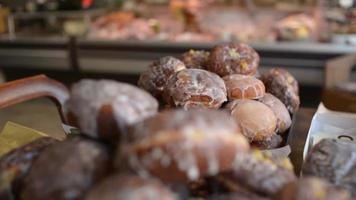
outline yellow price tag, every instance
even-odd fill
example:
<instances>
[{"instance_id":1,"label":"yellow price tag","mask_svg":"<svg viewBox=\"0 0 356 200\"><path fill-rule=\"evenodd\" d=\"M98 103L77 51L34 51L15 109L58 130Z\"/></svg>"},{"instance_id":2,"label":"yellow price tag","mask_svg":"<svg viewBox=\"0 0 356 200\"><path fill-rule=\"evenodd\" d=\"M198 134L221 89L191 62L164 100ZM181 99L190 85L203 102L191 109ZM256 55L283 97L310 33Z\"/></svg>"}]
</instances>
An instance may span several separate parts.
<instances>
[{"instance_id":1,"label":"yellow price tag","mask_svg":"<svg viewBox=\"0 0 356 200\"><path fill-rule=\"evenodd\" d=\"M4 127L1 133L0 134L0 157L14 149L29 143L39 138L48 136L47 134L32 129L12 122L7 122Z\"/></svg>"}]
</instances>

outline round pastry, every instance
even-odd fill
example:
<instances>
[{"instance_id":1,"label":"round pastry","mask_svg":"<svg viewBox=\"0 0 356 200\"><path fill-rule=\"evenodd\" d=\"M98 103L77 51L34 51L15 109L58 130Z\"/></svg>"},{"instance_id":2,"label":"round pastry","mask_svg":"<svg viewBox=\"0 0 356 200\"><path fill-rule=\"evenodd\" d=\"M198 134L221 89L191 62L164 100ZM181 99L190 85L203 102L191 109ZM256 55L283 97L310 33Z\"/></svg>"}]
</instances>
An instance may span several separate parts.
<instances>
[{"instance_id":1,"label":"round pastry","mask_svg":"<svg viewBox=\"0 0 356 200\"><path fill-rule=\"evenodd\" d=\"M272 149L277 148L281 146L283 142L283 138L279 135L278 134L274 134L269 138L264 139L266 140L257 141L253 141L251 144L252 147L255 147L262 150Z\"/></svg>"},{"instance_id":2,"label":"round pastry","mask_svg":"<svg viewBox=\"0 0 356 200\"><path fill-rule=\"evenodd\" d=\"M154 96L159 99L160 99L168 81L171 76L177 72L186 68L183 62L175 58L170 56L165 56L167 57L163 57L158 60L154 61L147 69L147 70L142 73L138 81L138 86L146 90L152 94Z\"/></svg>"},{"instance_id":3,"label":"round pastry","mask_svg":"<svg viewBox=\"0 0 356 200\"><path fill-rule=\"evenodd\" d=\"M316 176L325 179L334 184L341 187L348 189L352 195L353 199L356 199L356 156L355 158L356 150L356 146L354 141L350 141L339 139L323 139L312 148L305 161L303 165L303 175Z\"/></svg>"},{"instance_id":4,"label":"round pastry","mask_svg":"<svg viewBox=\"0 0 356 200\"><path fill-rule=\"evenodd\" d=\"M287 71L283 69L279 68L273 68L268 71L262 75L261 79L265 85L266 89L267 92L270 93L275 96L283 102L291 114L294 114L298 109L300 104L298 84L294 77Z\"/></svg>"},{"instance_id":5,"label":"round pastry","mask_svg":"<svg viewBox=\"0 0 356 200\"><path fill-rule=\"evenodd\" d=\"M191 68L206 69L210 53L206 51L200 50L189 50L191 51L185 52L182 56L182 60L185 65L187 68Z\"/></svg>"},{"instance_id":6,"label":"round pastry","mask_svg":"<svg viewBox=\"0 0 356 200\"><path fill-rule=\"evenodd\" d=\"M296 181L288 184L277 194L275 200L283 200L287 199L294 200L351 200L350 193L349 195L348 191L334 186L328 183L321 179L314 177L303 177Z\"/></svg>"},{"instance_id":7,"label":"round pastry","mask_svg":"<svg viewBox=\"0 0 356 200\"><path fill-rule=\"evenodd\" d=\"M200 109L187 111L181 110L166 110L143 122L136 126L131 135L133 137L130 144L128 144L122 148L122 154L118 156L117 164L125 163L126 159L130 167L139 174L143 176L152 175L168 182L177 181L194 181L201 177L211 175L216 175L218 172L230 169L234 157L240 153L245 152L249 149L249 145L244 136L240 134L238 127L233 119L226 113L222 111Z\"/></svg>"},{"instance_id":8,"label":"round pastry","mask_svg":"<svg viewBox=\"0 0 356 200\"><path fill-rule=\"evenodd\" d=\"M162 184L156 180L152 179L144 179L140 177L132 175L121 175L117 174L109 177L104 180L95 186L89 191L84 199L87 200L142 200L155 200L159 199L164 200L175 200L176 198L174 194Z\"/></svg>"},{"instance_id":9,"label":"round pastry","mask_svg":"<svg viewBox=\"0 0 356 200\"><path fill-rule=\"evenodd\" d=\"M265 93L265 87L263 83L263 82L252 76L249 76L237 74L231 74L233 75L228 75L223 78L226 86L228 98L229 100L238 99L257 99L263 97Z\"/></svg>"},{"instance_id":10,"label":"round pastry","mask_svg":"<svg viewBox=\"0 0 356 200\"><path fill-rule=\"evenodd\" d=\"M232 74L236 74L251 75L255 74L256 70L259 65L259 60L260 60L259 56L255 50L246 44L241 44L230 43L226 44L218 45L213 48L209 57L209 63L207 69L210 71L214 72L223 77L224 76Z\"/></svg>"},{"instance_id":11,"label":"round pastry","mask_svg":"<svg viewBox=\"0 0 356 200\"><path fill-rule=\"evenodd\" d=\"M80 128L83 133L95 138L101 138L116 143L126 134L129 127L138 122L157 113L158 109L158 102L147 92L129 84L108 80L98 80L100 81L84 79L74 85L71 89L71 96L65 105L65 109L69 123L76 127Z\"/></svg>"},{"instance_id":12,"label":"round pastry","mask_svg":"<svg viewBox=\"0 0 356 200\"><path fill-rule=\"evenodd\" d=\"M267 140L271 138L275 133L276 128L277 124L277 119L275 115L271 109L267 106L260 102L252 100L235 100L226 104L226 108L231 114L236 121L240 128L242 132L242 134L246 136L250 142L259 142Z\"/></svg>"},{"instance_id":13,"label":"round pastry","mask_svg":"<svg viewBox=\"0 0 356 200\"><path fill-rule=\"evenodd\" d=\"M0 162L0 199L16 199L15 196L20 190L22 186L23 179L27 174L31 167L34 160L49 146L55 143L56 140L48 137L44 137L35 140L25 145L13 150L6 154L1 157Z\"/></svg>"},{"instance_id":14,"label":"round pastry","mask_svg":"<svg viewBox=\"0 0 356 200\"><path fill-rule=\"evenodd\" d=\"M274 195L287 184L297 179L294 173L293 168L288 157L285 158L278 161L274 160L269 155L258 150L254 150L249 153L241 154L235 158L232 171L223 173L220 175L219 180L229 188L232 192L240 190L240 185L249 189L250 190L260 194L266 195L271 197Z\"/></svg>"},{"instance_id":15,"label":"round pastry","mask_svg":"<svg viewBox=\"0 0 356 200\"><path fill-rule=\"evenodd\" d=\"M291 117L286 107L278 98L273 95L269 93L266 93L259 101L271 108L277 118L277 127L278 133L282 134L286 132L291 125L292 123Z\"/></svg>"},{"instance_id":16,"label":"round pastry","mask_svg":"<svg viewBox=\"0 0 356 200\"><path fill-rule=\"evenodd\" d=\"M45 199L68 200L80 199L84 193L86 191L96 182L106 175L109 164L109 156L105 147L98 143L78 136L72 136L62 142L60 142L49 147L43 152L38 157L34 162L28 174L25 178L23 183L23 187L21 191L21 199L26 200L41 200Z\"/></svg>"},{"instance_id":17,"label":"round pastry","mask_svg":"<svg viewBox=\"0 0 356 200\"><path fill-rule=\"evenodd\" d=\"M227 100L226 95L226 90L224 82L220 77L213 73L204 70L198 69L186 69L178 72L174 75L170 79L164 92L164 97L168 105L175 107L182 107L185 109L198 108L207 108L216 109L220 108L222 104Z\"/></svg>"}]
</instances>

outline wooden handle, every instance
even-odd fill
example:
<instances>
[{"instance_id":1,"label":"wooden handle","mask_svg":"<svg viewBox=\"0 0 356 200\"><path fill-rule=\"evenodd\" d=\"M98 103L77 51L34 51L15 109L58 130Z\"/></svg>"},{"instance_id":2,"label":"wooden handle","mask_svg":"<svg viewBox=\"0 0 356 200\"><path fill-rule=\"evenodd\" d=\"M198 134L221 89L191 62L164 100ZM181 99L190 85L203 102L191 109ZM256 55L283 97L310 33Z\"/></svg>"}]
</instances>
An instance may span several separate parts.
<instances>
[{"instance_id":1,"label":"wooden handle","mask_svg":"<svg viewBox=\"0 0 356 200\"><path fill-rule=\"evenodd\" d=\"M69 96L69 92L67 88L61 83L55 80L51 79L44 75L38 75L5 83L0 85L0 108L4 108L13 105L30 100L42 97L49 97L56 105L63 123L66 123L66 120L62 111L62 107L64 103L68 100Z\"/></svg>"}]
</instances>

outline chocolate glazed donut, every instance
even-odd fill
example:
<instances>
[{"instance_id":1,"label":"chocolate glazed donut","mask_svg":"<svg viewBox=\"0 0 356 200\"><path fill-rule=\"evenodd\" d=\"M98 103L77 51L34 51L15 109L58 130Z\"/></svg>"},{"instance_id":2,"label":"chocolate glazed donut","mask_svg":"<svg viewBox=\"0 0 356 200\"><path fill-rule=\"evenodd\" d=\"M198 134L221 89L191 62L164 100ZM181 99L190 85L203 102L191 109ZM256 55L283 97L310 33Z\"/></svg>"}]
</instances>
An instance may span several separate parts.
<instances>
[{"instance_id":1,"label":"chocolate glazed donut","mask_svg":"<svg viewBox=\"0 0 356 200\"><path fill-rule=\"evenodd\" d=\"M207 69L212 72L216 73L222 77L227 75L234 74L252 75L256 73L260 60L259 56L255 50L246 44L241 44L230 43L226 44L218 45L213 48L209 57L209 61Z\"/></svg>"},{"instance_id":2,"label":"chocolate glazed donut","mask_svg":"<svg viewBox=\"0 0 356 200\"><path fill-rule=\"evenodd\" d=\"M165 57L163 57L155 61L149 66L148 66L147 70L142 73L141 73L140 77L138 81L138 86L144 89L150 93L155 97L160 100L161 100L162 94L170 77L177 72L186 68L183 62L173 57L169 56Z\"/></svg>"},{"instance_id":3,"label":"chocolate glazed donut","mask_svg":"<svg viewBox=\"0 0 356 200\"><path fill-rule=\"evenodd\" d=\"M69 123L80 128L83 133L95 138L103 139L111 142L115 144L124 139L125 136L129 127L138 122L155 114L158 109L158 102L147 92L131 85L110 80L99 80L99 81L84 79L73 85L71 89L71 97L66 103L64 108L68 118Z\"/></svg>"},{"instance_id":4,"label":"chocolate glazed donut","mask_svg":"<svg viewBox=\"0 0 356 200\"><path fill-rule=\"evenodd\" d=\"M147 176L151 175L167 182L193 181L201 177L209 175L215 175L220 172L231 168L233 159L237 154L245 152L249 149L248 142L240 132L235 122L229 115L222 111L210 110L191 110L187 111L181 110L168 110L160 113L138 125L130 136L132 136L131 143L123 147L117 158L117 166L121 163L127 163L131 169L143 176Z\"/></svg>"},{"instance_id":5,"label":"chocolate glazed donut","mask_svg":"<svg viewBox=\"0 0 356 200\"><path fill-rule=\"evenodd\" d=\"M24 177L26 176L30 169L34 161L47 147L56 143L56 140L48 137L44 137L35 140L23 146L13 150L1 157L0 162L0 199L5 200L9 200L16 199L16 195L18 195L22 187Z\"/></svg>"},{"instance_id":6,"label":"chocolate glazed donut","mask_svg":"<svg viewBox=\"0 0 356 200\"><path fill-rule=\"evenodd\" d=\"M187 52L185 52L182 56L182 60L187 68L193 68L202 69L206 69L208 63L208 59L210 54L209 52L201 50L191 50Z\"/></svg>"},{"instance_id":7,"label":"chocolate glazed donut","mask_svg":"<svg viewBox=\"0 0 356 200\"><path fill-rule=\"evenodd\" d=\"M116 174L118 175L113 175L107 178L95 186L89 191L84 199L87 200L142 200L175 200L176 198L174 194L167 188L161 183L157 180L153 179L144 179L140 177L132 175L124 175Z\"/></svg>"},{"instance_id":8,"label":"chocolate glazed donut","mask_svg":"<svg viewBox=\"0 0 356 200\"><path fill-rule=\"evenodd\" d=\"M290 113L293 114L298 110L300 104L299 93L299 89L298 84L294 77L287 71L283 69L279 68L273 68L261 75L261 79L265 85L266 89L267 92L270 93L275 96L283 102L287 108Z\"/></svg>"},{"instance_id":9,"label":"chocolate glazed donut","mask_svg":"<svg viewBox=\"0 0 356 200\"><path fill-rule=\"evenodd\" d=\"M198 69L186 69L178 72L171 77L164 92L164 98L167 104L173 107L183 107L184 109L201 108L206 108L217 109L227 100L226 95L226 90L225 85L223 81L220 77L213 73L204 70Z\"/></svg>"},{"instance_id":10,"label":"chocolate glazed donut","mask_svg":"<svg viewBox=\"0 0 356 200\"><path fill-rule=\"evenodd\" d=\"M47 199L58 200L76 200L81 198L85 191L87 191L92 185L106 176L109 165L109 157L107 149L101 144L81 136L72 136L61 142L53 145L47 148L46 151L42 152L34 162L28 174L23 181L23 187L20 195L22 200L43 200Z\"/></svg>"}]
</instances>

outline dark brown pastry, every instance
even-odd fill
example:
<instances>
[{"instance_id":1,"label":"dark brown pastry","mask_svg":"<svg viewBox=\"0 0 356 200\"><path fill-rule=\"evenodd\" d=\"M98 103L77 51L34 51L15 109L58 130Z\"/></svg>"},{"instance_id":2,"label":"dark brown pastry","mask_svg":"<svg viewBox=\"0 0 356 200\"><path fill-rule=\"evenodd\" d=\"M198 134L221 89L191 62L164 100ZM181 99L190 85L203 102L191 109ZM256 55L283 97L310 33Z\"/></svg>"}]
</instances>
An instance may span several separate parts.
<instances>
[{"instance_id":1,"label":"dark brown pastry","mask_svg":"<svg viewBox=\"0 0 356 200\"><path fill-rule=\"evenodd\" d=\"M149 93L134 86L124 83L108 80L94 80L84 79L72 86L70 99L66 102L65 107L69 123L76 127L80 128L83 133L95 138L101 138L116 144L118 141L123 140L128 128L138 122L157 113L158 109L158 103Z\"/></svg>"},{"instance_id":2,"label":"dark brown pastry","mask_svg":"<svg viewBox=\"0 0 356 200\"><path fill-rule=\"evenodd\" d=\"M242 193L238 192L235 192L231 194L228 194L214 195L206 199L209 200L270 200L270 198L264 197L262 197L256 194L247 192Z\"/></svg>"},{"instance_id":3,"label":"dark brown pastry","mask_svg":"<svg viewBox=\"0 0 356 200\"><path fill-rule=\"evenodd\" d=\"M271 109L267 106L260 102L252 100L246 100L235 100L227 104L226 108L231 114L236 121L240 128L242 132L242 134L246 136L250 142L260 142L265 141L271 139L271 137L275 135L275 132L277 123L277 119L275 115Z\"/></svg>"},{"instance_id":4,"label":"dark brown pastry","mask_svg":"<svg viewBox=\"0 0 356 200\"><path fill-rule=\"evenodd\" d=\"M247 154L240 155L235 158L233 167L233 171L224 173L221 175L220 180L226 184L230 189L232 191L240 190L239 184L247 188L252 191L256 192L263 195L273 196L275 194L288 183L294 181L296 177L293 171L293 169L288 158L282 159L278 161L274 160L267 154L257 150Z\"/></svg>"},{"instance_id":5,"label":"dark brown pastry","mask_svg":"<svg viewBox=\"0 0 356 200\"><path fill-rule=\"evenodd\" d=\"M109 177L104 180L96 185L89 191L84 199L87 200L150 200L175 200L176 198L174 194L171 191L158 181L153 179L144 179L140 177L132 175L121 175L117 174Z\"/></svg>"},{"instance_id":6,"label":"dark brown pastry","mask_svg":"<svg viewBox=\"0 0 356 200\"><path fill-rule=\"evenodd\" d=\"M352 195L352 199L356 199L356 146L354 141L350 141L334 139L324 139L314 146L311 151L308 155L303 166L303 175L317 176L318 177L323 178L336 185L345 188L349 190Z\"/></svg>"},{"instance_id":7,"label":"dark brown pastry","mask_svg":"<svg viewBox=\"0 0 356 200\"><path fill-rule=\"evenodd\" d=\"M231 74L233 75L228 75L223 78L226 86L228 98L229 100L240 99L258 99L264 96L265 94L265 87L263 83L263 82L252 76L249 76L237 74Z\"/></svg>"},{"instance_id":8,"label":"dark brown pastry","mask_svg":"<svg viewBox=\"0 0 356 200\"><path fill-rule=\"evenodd\" d=\"M259 101L271 108L277 118L277 125L278 133L282 134L286 132L286 130L288 130L292 123L291 117L286 107L278 98L273 95L269 93L266 93Z\"/></svg>"},{"instance_id":9,"label":"dark brown pastry","mask_svg":"<svg viewBox=\"0 0 356 200\"><path fill-rule=\"evenodd\" d=\"M44 137L33 141L23 146L13 150L0 158L0 199L5 200L9 200L16 199L16 196L20 190L24 178L28 172L33 162L40 154L43 151L49 146L55 143L56 140L48 137Z\"/></svg>"},{"instance_id":10,"label":"dark brown pastry","mask_svg":"<svg viewBox=\"0 0 356 200\"><path fill-rule=\"evenodd\" d=\"M223 77L227 75L233 74L254 75L259 65L260 58L256 51L252 48L245 44L241 44L229 43L227 44L218 45L213 48L209 57L209 63L207 69L210 71L214 72Z\"/></svg>"},{"instance_id":11,"label":"dark brown pastry","mask_svg":"<svg viewBox=\"0 0 356 200\"><path fill-rule=\"evenodd\" d=\"M125 159L131 168L136 172L144 176L152 175L168 182L185 181L189 180L194 181L203 176L213 175L231 168L232 162L235 156L240 153L245 152L249 149L249 145L245 137L241 134L234 120L226 113L222 111L210 110L191 110L187 111L181 110L166 110L136 126L131 135L133 137L130 144L128 144L122 148L121 155L118 155L117 164L125 163Z\"/></svg>"},{"instance_id":12,"label":"dark brown pastry","mask_svg":"<svg viewBox=\"0 0 356 200\"><path fill-rule=\"evenodd\" d=\"M106 175L109 162L109 156L105 147L98 143L88 139L83 138L79 136L72 136L62 142L53 145L47 148L46 151L42 152L34 162L29 173L25 178L23 183L23 187L21 191L21 200L43 200L47 199L56 200L76 200L81 198L85 191L89 189L92 185L101 179Z\"/></svg>"},{"instance_id":13,"label":"dark brown pastry","mask_svg":"<svg viewBox=\"0 0 356 200\"><path fill-rule=\"evenodd\" d=\"M314 177L303 177L296 181L285 185L283 189L276 196L275 200L352 200L348 191L334 186L321 179Z\"/></svg>"},{"instance_id":14,"label":"dark brown pastry","mask_svg":"<svg viewBox=\"0 0 356 200\"><path fill-rule=\"evenodd\" d=\"M226 90L224 82L220 77L213 73L204 70L198 69L186 69L178 72L174 75L170 79L164 92L164 97L168 105L175 107L183 107L184 109L199 108L207 108L216 109L220 108L222 104L227 100L226 94Z\"/></svg>"},{"instance_id":15,"label":"dark brown pastry","mask_svg":"<svg viewBox=\"0 0 356 200\"><path fill-rule=\"evenodd\" d=\"M175 58L170 56L167 56L155 61L147 68L147 70L142 73L141 73L140 77L138 81L138 86L146 90L152 94L154 96L159 99L160 99L168 81L171 76L177 72L186 68L183 62Z\"/></svg>"},{"instance_id":16,"label":"dark brown pastry","mask_svg":"<svg viewBox=\"0 0 356 200\"><path fill-rule=\"evenodd\" d=\"M280 135L276 134L272 134L272 136L268 138L264 139L266 140L256 141L252 142L251 145L252 147L256 147L256 148L264 150L277 148L281 146L283 143L283 139Z\"/></svg>"},{"instance_id":17,"label":"dark brown pastry","mask_svg":"<svg viewBox=\"0 0 356 200\"><path fill-rule=\"evenodd\" d=\"M189 50L189 51L184 53L182 56L182 60L185 65L187 68L191 68L206 69L210 53L206 51L200 50Z\"/></svg>"},{"instance_id":18,"label":"dark brown pastry","mask_svg":"<svg viewBox=\"0 0 356 200\"><path fill-rule=\"evenodd\" d=\"M272 68L261 76L261 79L265 85L266 89L266 92L270 93L275 96L283 102L291 114L294 114L298 109L300 104L298 84L294 77L287 71L283 69L279 68Z\"/></svg>"}]
</instances>

